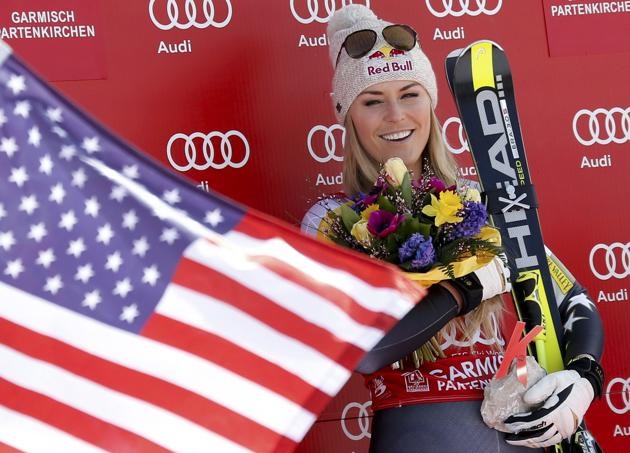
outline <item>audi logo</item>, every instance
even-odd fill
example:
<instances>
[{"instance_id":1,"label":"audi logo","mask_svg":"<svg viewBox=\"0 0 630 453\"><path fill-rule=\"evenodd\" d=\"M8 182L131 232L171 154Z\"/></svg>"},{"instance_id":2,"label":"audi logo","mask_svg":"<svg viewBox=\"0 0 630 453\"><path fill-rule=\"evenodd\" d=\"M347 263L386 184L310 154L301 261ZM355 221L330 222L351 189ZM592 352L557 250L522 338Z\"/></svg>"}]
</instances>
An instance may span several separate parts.
<instances>
[{"instance_id":1,"label":"audi logo","mask_svg":"<svg viewBox=\"0 0 630 453\"><path fill-rule=\"evenodd\" d=\"M601 280L607 280L613 277L622 279L630 275L630 242L627 243L615 242L609 245L605 244L598 244L593 247L589 256L589 261L591 269L594 275ZM603 252L603 260L600 258Z\"/></svg>"},{"instance_id":2,"label":"audi logo","mask_svg":"<svg viewBox=\"0 0 630 453\"><path fill-rule=\"evenodd\" d=\"M596 143L604 145L609 144L612 142L620 144L630 141L630 107L625 109L619 107L615 107L609 110L598 108L592 111L585 109L579 110L575 115L573 119L573 132L578 142L585 146L590 146Z\"/></svg>"},{"instance_id":3,"label":"audi logo","mask_svg":"<svg viewBox=\"0 0 630 453\"><path fill-rule=\"evenodd\" d=\"M446 145L449 151L454 154L460 154L466 151L469 151L469 146L465 136L464 129L460 119L457 117L451 117L446 120L442 126L442 134ZM449 133L449 126L451 131L456 127L456 137L453 137L453 132ZM458 143L453 145L452 138L456 139Z\"/></svg>"},{"instance_id":4,"label":"audi logo","mask_svg":"<svg viewBox=\"0 0 630 453\"><path fill-rule=\"evenodd\" d=\"M430 12L435 16L441 18L448 16L460 17L464 15L477 16L481 14L494 15L502 8L502 0L473 0L438 0L426 0L426 5Z\"/></svg>"},{"instance_id":5,"label":"audi logo","mask_svg":"<svg viewBox=\"0 0 630 453\"><path fill-rule=\"evenodd\" d=\"M232 9L231 0L219 0L226 3L226 17L221 21L216 20L217 13L215 7L214 0L150 0L148 7L150 17L154 25L161 30L169 30L174 28L181 29L189 29L193 27L201 29L211 26L218 28L224 27L231 21L232 15ZM156 2L158 6L156 9ZM181 6L183 2L183 9Z\"/></svg>"},{"instance_id":6,"label":"audi logo","mask_svg":"<svg viewBox=\"0 0 630 453\"><path fill-rule=\"evenodd\" d=\"M239 131L231 130L225 133L214 131L207 134L198 132L188 135L181 133L174 134L167 143L167 156L170 163L175 169L181 172L185 172L191 169L200 170L205 170L209 168L220 169L228 167L241 168L248 162L250 154L250 146L245 136ZM237 142L242 143L242 156L239 160L234 159L235 154L232 142L233 138ZM213 142L219 142L221 159L215 162L216 155ZM197 153L200 145L201 153Z\"/></svg>"},{"instance_id":7,"label":"audi logo","mask_svg":"<svg viewBox=\"0 0 630 453\"><path fill-rule=\"evenodd\" d=\"M320 125L314 126L310 131L307 138L307 144L309 152L313 159L321 163L326 163L332 160L339 162L343 161L343 155L337 155L337 149L343 149L343 145L345 142L345 128L340 125L337 124L327 127ZM341 146L337 147L337 141L335 135L335 131L341 131ZM323 139L318 138L323 134ZM319 146L323 145L323 149Z\"/></svg>"},{"instance_id":8,"label":"audi logo","mask_svg":"<svg viewBox=\"0 0 630 453\"><path fill-rule=\"evenodd\" d=\"M296 0L290 0L290 6L292 14L297 21L303 24L309 24L313 22L323 23L327 23L337 8L337 4L336 0L297 0L301 7L296 9ZM339 7L340 8L348 4L357 3L352 0L341 0ZM366 1L361 3L369 7L370 7L370 0L364 0ZM323 2L323 9L321 6L321 2Z\"/></svg>"},{"instance_id":9,"label":"audi logo","mask_svg":"<svg viewBox=\"0 0 630 453\"><path fill-rule=\"evenodd\" d=\"M341 426L344 433L348 439L355 441L359 441L365 438L371 438L370 427L370 416L368 409L371 405L371 401L362 404L355 402L348 403L343 409L341 417ZM347 428L351 423L353 429Z\"/></svg>"},{"instance_id":10,"label":"audi logo","mask_svg":"<svg viewBox=\"0 0 630 453\"><path fill-rule=\"evenodd\" d=\"M621 415L630 411L630 378L626 379L620 378L614 378L609 383L606 392L606 398L609 408L615 413Z\"/></svg>"}]
</instances>

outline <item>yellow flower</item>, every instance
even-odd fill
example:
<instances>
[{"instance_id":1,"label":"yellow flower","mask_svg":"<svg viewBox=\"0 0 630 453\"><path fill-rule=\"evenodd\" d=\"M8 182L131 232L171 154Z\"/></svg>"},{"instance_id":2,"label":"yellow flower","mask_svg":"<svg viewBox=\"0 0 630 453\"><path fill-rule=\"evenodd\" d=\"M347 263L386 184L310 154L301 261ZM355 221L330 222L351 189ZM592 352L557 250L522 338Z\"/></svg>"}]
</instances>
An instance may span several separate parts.
<instances>
[{"instance_id":1,"label":"yellow flower","mask_svg":"<svg viewBox=\"0 0 630 453\"><path fill-rule=\"evenodd\" d=\"M395 187L399 187L402 183L405 175L408 171L408 170L401 158L389 158L384 164L385 176L387 180L391 185Z\"/></svg>"},{"instance_id":2,"label":"yellow flower","mask_svg":"<svg viewBox=\"0 0 630 453\"><path fill-rule=\"evenodd\" d=\"M367 208L362 211L360 215L361 215L362 220L368 221L366 220L368 220L371 213L375 211L379 210L379 205L375 204L370 204Z\"/></svg>"},{"instance_id":3,"label":"yellow flower","mask_svg":"<svg viewBox=\"0 0 630 453\"><path fill-rule=\"evenodd\" d=\"M473 188L468 188L465 193L464 197L464 201L480 202L481 198L480 194L478 190Z\"/></svg>"},{"instance_id":4,"label":"yellow flower","mask_svg":"<svg viewBox=\"0 0 630 453\"><path fill-rule=\"evenodd\" d=\"M462 222L463 218L456 216L457 212L462 209L463 205L459 196L451 190L447 190L440 192L439 199L432 194L431 195L431 205L427 205L423 207L422 212L427 215L435 218L435 225L438 227L445 223L457 223Z\"/></svg>"},{"instance_id":5,"label":"yellow flower","mask_svg":"<svg viewBox=\"0 0 630 453\"><path fill-rule=\"evenodd\" d=\"M360 220L354 224L351 231L351 235L360 243L366 247L370 245L372 240L372 234L368 231L367 226L368 221L364 220Z\"/></svg>"}]
</instances>

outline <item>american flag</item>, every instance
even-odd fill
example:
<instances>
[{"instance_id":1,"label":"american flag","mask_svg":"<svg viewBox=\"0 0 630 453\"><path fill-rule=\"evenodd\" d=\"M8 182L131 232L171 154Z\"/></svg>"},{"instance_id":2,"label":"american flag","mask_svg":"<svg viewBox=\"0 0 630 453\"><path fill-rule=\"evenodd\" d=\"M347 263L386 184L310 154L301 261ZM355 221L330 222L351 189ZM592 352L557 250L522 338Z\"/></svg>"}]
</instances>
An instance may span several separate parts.
<instances>
[{"instance_id":1,"label":"american flag","mask_svg":"<svg viewBox=\"0 0 630 453\"><path fill-rule=\"evenodd\" d=\"M395 270L303 236L293 227L199 190L126 145L37 78L0 41L0 451L54 452L292 452L331 398L339 391L364 353L423 296L423 291Z\"/></svg>"}]
</instances>

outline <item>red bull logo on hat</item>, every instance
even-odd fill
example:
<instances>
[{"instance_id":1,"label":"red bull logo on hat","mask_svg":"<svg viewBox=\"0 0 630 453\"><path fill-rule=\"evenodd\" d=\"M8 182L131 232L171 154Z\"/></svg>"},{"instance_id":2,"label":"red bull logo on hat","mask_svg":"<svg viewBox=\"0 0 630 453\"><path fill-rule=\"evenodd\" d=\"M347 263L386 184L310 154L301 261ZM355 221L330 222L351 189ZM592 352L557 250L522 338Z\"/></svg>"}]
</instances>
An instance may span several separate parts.
<instances>
[{"instance_id":1,"label":"red bull logo on hat","mask_svg":"<svg viewBox=\"0 0 630 453\"><path fill-rule=\"evenodd\" d=\"M397 49L389 46L383 46L368 56L367 73L369 75L376 75L390 72L413 71L413 64L411 59L404 50Z\"/></svg>"}]
</instances>

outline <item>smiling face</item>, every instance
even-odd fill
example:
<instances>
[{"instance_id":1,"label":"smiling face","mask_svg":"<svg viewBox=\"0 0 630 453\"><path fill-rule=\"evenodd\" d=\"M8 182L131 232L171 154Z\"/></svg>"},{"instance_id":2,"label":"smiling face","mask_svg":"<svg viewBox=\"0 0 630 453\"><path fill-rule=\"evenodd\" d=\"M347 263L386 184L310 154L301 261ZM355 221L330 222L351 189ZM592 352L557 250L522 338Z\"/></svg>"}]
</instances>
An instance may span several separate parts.
<instances>
[{"instance_id":1,"label":"smiling face","mask_svg":"<svg viewBox=\"0 0 630 453\"><path fill-rule=\"evenodd\" d=\"M365 151L375 160L382 163L392 157L400 157L417 178L421 172L421 163L420 158L429 139L431 123L431 100L426 90L418 82L406 81L389 81L372 85L362 92L353 102L348 112L356 131L359 142Z\"/></svg>"}]
</instances>

